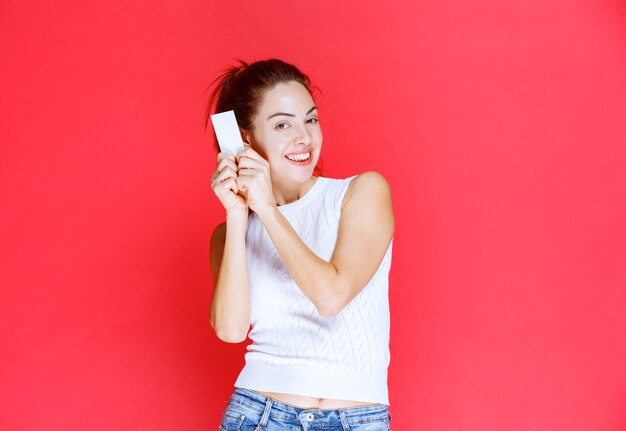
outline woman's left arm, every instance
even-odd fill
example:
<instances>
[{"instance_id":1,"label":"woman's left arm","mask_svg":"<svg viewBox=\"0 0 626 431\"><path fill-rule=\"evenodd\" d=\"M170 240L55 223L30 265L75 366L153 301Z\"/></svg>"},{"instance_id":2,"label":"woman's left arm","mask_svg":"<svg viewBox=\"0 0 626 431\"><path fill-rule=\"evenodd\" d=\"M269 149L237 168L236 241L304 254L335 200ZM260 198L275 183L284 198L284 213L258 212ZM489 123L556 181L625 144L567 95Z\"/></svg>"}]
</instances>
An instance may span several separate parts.
<instances>
[{"instance_id":1,"label":"woman's left arm","mask_svg":"<svg viewBox=\"0 0 626 431\"><path fill-rule=\"evenodd\" d=\"M257 212L289 273L301 290L313 303L322 316L331 317L339 313L365 286L376 272L384 256L393 237L394 221L389 185L383 176L375 172L366 172L353 179L348 187L343 202L336 245L330 261L323 260L308 248L276 206L263 206Z\"/></svg>"}]
</instances>

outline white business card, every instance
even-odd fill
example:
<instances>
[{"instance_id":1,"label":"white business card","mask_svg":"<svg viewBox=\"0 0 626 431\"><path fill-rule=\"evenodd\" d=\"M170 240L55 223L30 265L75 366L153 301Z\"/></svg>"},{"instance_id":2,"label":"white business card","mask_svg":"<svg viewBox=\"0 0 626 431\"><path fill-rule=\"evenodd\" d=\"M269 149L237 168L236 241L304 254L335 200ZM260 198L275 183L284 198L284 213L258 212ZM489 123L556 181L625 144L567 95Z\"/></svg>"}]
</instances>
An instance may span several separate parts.
<instances>
[{"instance_id":1,"label":"white business card","mask_svg":"<svg viewBox=\"0 0 626 431\"><path fill-rule=\"evenodd\" d=\"M243 150L244 147L239 128L233 110L224 112L211 115L211 118L221 152L227 152L236 154Z\"/></svg>"}]
</instances>

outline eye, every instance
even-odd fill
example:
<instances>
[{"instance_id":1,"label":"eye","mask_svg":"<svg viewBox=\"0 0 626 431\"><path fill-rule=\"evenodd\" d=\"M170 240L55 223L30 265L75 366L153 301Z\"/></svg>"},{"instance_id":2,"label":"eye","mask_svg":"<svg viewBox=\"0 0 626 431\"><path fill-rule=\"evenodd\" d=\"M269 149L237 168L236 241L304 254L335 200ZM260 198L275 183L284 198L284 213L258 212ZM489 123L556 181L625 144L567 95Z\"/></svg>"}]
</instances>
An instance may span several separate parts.
<instances>
[{"instance_id":1,"label":"eye","mask_svg":"<svg viewBox=\"0 0 626 431\"><path fill-rule=\"evenodd\" d=\"M306 121L308 124L318 124L319 122L318 118L314 117L309 119Z\"/></svg>"},{"instance_id":2,"label":"eye","mask_svg":"<svg viewBox=\"0 0 626 431\"><path fill-rule=\"evenodd\" d=\"M275 129L280 130L281 130L285 129L289 127L289 124L285 122L281 122L276 124Z\"/></svg>"}]
</instances>

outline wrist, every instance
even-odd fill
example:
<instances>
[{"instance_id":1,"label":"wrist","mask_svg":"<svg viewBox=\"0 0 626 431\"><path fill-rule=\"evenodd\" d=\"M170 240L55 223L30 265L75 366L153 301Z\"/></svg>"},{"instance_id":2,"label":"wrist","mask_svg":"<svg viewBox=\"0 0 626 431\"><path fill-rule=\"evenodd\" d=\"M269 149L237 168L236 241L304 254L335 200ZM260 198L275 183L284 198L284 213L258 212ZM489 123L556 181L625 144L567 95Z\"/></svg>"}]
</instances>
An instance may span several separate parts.
<instances>
[{"instance_id":1,"label":"wrist","mask_svg":"<svg viewBox=\"0 0 626 431\"><path fill-rule=\"evenodd\" d=\"M264 221L269 218L271 217L275 217L276 215L279 211L276 205L271 205L267 204L269 205L264 205L256 207L254 211L262 221Z\"/></svg>"},{"instance_id":2,"label":"wrist","mask_svg":"<svg viewBox=\"0 0 626 431\"><path fill-rule=\"evenodd\" d=\"M248 213L247 209L244 211L239 210L237 211L227 211L226 214L226 221L227 223L238 224L247 224L248 217Z\"/></svg>"}]
</instances>

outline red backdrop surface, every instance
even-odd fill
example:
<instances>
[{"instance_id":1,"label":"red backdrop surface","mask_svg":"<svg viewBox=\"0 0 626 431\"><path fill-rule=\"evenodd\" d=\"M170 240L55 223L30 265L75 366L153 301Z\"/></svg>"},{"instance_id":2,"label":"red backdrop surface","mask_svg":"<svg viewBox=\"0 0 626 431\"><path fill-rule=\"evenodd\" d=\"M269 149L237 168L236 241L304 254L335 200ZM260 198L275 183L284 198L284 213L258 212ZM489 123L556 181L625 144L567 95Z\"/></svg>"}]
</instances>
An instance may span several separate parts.
<instances>
[{"instance_id":1,"label":"red backdrop surface","mask_svg":"<svg viewBox=\"0 0 626 431\"><path fill-rule=\"evenodd\" d=\"M0 173L1 179L0 430L214 430L243 360L245 345L226 345L215 338L208 321L211 286L208 258L210 233L224 215L209 186L215 155L201 124L206 85L234 58L252 60L276 56L299 65L324 92L318 99L325 138L323 155L325 176L344 177L372 169L385 174L392 186L397 223L390 291L392 316L390 386L394 430L624 430L626 426L626 44L626 7L623 1L516 2L484 1L207 2L203 1L4 1L0 5Z\"/></svg>"}]
</instances>

